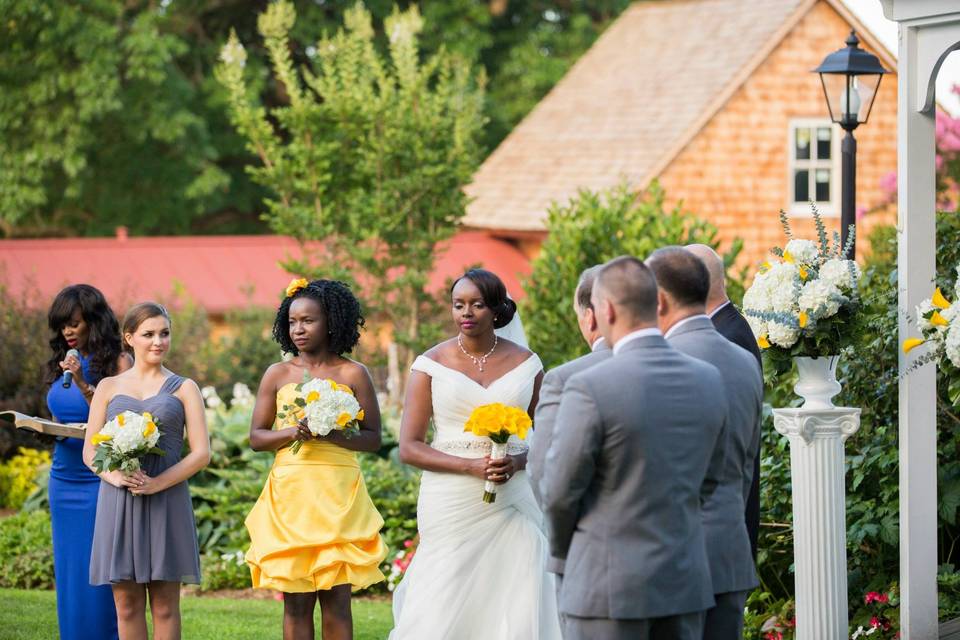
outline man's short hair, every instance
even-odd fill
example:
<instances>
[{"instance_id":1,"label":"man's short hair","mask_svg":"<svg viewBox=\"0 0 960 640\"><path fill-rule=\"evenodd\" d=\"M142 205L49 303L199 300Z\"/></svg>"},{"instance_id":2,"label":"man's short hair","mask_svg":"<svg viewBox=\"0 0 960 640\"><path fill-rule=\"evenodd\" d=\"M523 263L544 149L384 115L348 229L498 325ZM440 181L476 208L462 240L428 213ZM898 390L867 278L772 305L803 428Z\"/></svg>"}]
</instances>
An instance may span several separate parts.
<instances>
[{"instance_id":1,"label":"man's short hair","mask_svg":"<svg viewBox=\"0 0 960 640\"><path fill-rule=\"evenodd\" d=\"M704 262L691 252L679 246L671 246L659 249L653 252L646 262L656 276L657 284L680 305L685 307L705 304L710 290L710 275Z\"/></svg>"},{"instance_id":2,"label":"man's short hair","mask_svg":"<svg viewBox=\"0 0 960 640\"><path fill-rule=\"evenodd\" d=\"M579 277L575 293L575 301L579 310L593 309L593 305L591 299L595 281L602 265L595 265L584 270Z\"/></svg>"},{"instance_id":3,"label":"man's short hair","mask_svg":"<svg viewBox=\"0 0 960 640\"><path fill-rule=\"evenodd\" d=\"M632 256L620 256L603 265L597 277L597 282L608 300L618 307L624 310L635 320L643 322L655 322L657 317L657 283L654 273L640 260Z\"/></svg>"}]
</instances>

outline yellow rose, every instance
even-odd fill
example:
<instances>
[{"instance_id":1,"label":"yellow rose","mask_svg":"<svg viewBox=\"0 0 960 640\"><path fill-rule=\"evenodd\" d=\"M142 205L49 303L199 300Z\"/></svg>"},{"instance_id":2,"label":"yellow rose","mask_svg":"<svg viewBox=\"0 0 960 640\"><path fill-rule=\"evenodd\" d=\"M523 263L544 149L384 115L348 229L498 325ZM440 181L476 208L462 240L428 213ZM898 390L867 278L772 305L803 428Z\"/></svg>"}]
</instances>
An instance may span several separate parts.
<instances>
[{"instance_id":1,"label":"yellow rose","mask_svg":"<svg viewBox=\"0 0 960 640\"><path fill-rule=\"evenodd\" d=\"M352 419L351 415L347 412L342 412L338 417L336 423L342 428L346 426Z\"/></svg>"},{"instance_id":2,"label":"yellow rose","mask_svg":"<svg viewBox=\"0 0 960 640\"><path fill-rule=\"evenodd\" d=\"M125 422L126 422L124 414L120 414L116 416L116 417L118 424L121 427L125 426Z\"/></svg>"},{"instance_id":3,"label":"yellow rose","mask_svg":"<svg viewBox=\"0 0 960 640\"><path fill-rule=\"evenodd\" d=\"M352 389L348 386L344 384L334 383L337 384L335 388L343 392L350 394L351 396L354 395Z\"/></svg>"},{"instance_id":4,"label":"yellow rose","mask_svg":"<svg viewBox=\"0 0 960 640\"><path fill-rule=\"evenodd\" d=\"M156 424L152 421L148 421L142 433L144 437L148 437L154 433L157 429Z\"/></svg>"},{"instance_id":5,"label":"yellow rose","mask_svg":"<svg viewBox=\"0 0 960 640\"><path fill-rule=\"evenodd\" d=\"M785 263L795 263L795 259L789 251L784 251L782 256Z\"/></svg>"},{"instance_id":6,"label":"yellow rose","mask_svg":"<svg viewBox=\"0 0 960 640\"><path fill-rule=\"evenodd\" d=\"M807 312L800 312L798 319L799 327L804 328L807 326L809 318Z\"/></svg>"},{"instance_id":7,"label":"yellow rose","mask_svg":"<svg viewBox=\"0 0 960 640\"><path fill-rule=\"evenodd\" d=\"M334 381L330 379L325 380L328 382L332 391L337 391L338 389L338 384Z\"/></svg>"},{"instance_id":8,"label":"yellow rose","mask_svg":"<svg viewBox=\"0 0 960 640\"><path fill-rule=\"evenodd\" d=\"M309 284L306 278L300 278L298 279L293 279L288 285L285 291L286 297L291 297L300 290L304 288Z\"/></svg>"},{"instance_id":9,"label":"yellow rose","mask_svg":"<svg viewBox=\"0 0 960 640\"><path fill-rule=\"evenodd\" d=\"M757 339L758 346L762 349L766 349L770 347L770 343L765 335L761 336Z\"/></svg>"},{"instance_id":10,"label":"yellow rose","mask_svg":"<svg viewBox=\"0 0 960 640\"><path fill-rule=\"evenodd\" d=\"M314 402L319 399L320 395L316 390L312 391L306 396L305 400L308 404Z\"/></svg>"},{"instance_id":11,"label":"yellow rose","mask_svg":"<svg viewBox=\"0 0 960 640\"><path fill-rule=\"evenodd\" d=\"M365 414L364 409L359 409L361 410L357 413L356 420L360 421L364 420Z\"/></svg>"},{"instance_id":12,"label":"yellow rose","mask_svg":"<svg viewBox=\"0 0 960 640\"><path fill-rule=\"evenodd\" d=\"M155 420L150 412L145 412L141 415L143 415L144 419L151 422Z\"/></svg>"},{"instance_id":13,"label":"yellow rose","mask_svg":"<svg viewBox=\"0 0 960 640\"><path fill-rule=\"evenodd\" d=\"M94 446L96 446L102 443L107 441L112 440L112 436L101 432L94 435L91 440Z\"/></svg>"}]
</instances>

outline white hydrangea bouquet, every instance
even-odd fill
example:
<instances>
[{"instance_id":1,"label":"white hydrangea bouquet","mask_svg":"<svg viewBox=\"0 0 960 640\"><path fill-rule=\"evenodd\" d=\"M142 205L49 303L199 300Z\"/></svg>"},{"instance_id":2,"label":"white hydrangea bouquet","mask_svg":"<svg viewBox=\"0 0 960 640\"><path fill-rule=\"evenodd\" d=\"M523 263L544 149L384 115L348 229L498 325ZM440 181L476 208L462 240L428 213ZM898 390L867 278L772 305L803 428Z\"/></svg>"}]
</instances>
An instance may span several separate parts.
<instances>
[{"instance_id":1,"label":"white hydrangea bouquet","mask_svg":"<svg viewBox=\"0 0 960 640\"><path fill-rule=\"evenodd\" d=\"M323 437L335 430L342 431L348 437L359 431L359 423L364 417L364 412L349 386L338 383L330 379L315 378L296 386L297 394L292 404L285 405L277 415L281 420L296 422L304 421L307 427L313 435ZM302 448L303 441L297 440L291 446L291 451L295 454Z\"/></svg>"},{"instance_id":2,"label":"white hydrangea bouquet","mask_svg":"<svg viewBox=\"0 0 960 640\"><path fill-rule=\"evenodd\" d=\"M923 344L928 345L928 350L911 365L910 370L930 362L935 362L941 369L946 371L950 379L950 390L951 402L960 406L960 348L960 320L956 320L960 313L960 305L950 302L937 286L932 297L923 301L916 309L916 321L923 338L911 338L904 341L903 349L906 354ZM957 268L958 277L953 292L955 300L960 298L960 264Z\"/></svg>"},{"instance_id":3,"label":"white hydrangea bouquet","mask_svg":"<svg viewBox=\"0 0 960 640\"><path fill-rule=\"evenodd\" d=\"M165 455L164 451L156 446L161 436L157 421L148 411L141 414L128 410L119 414L107 422L99 432L92 437L92 442L95 447L94 467L98 473L119 470L129 475L141 468L140 458L148 454Z\"/></svg>"},{"instance_id":4,"label":"white hydrangea bouquet","mask_svg":"<svg viewBox=\"0 0 960 640\"><path fill-rule=\"evenodd\" d=\"M854 260L847 258L854 233L851 227L847 245L841 246L839 234L835 233L831 244L819 213L814 209L813 213L819 241L794 238L786 214L781 211L781 222L789 241L785 247L771 250L777 258L763 263L751 286L744 295L743 311L763 353L768 374L781 374L790 369L794 357L814 357L836 355L849 343L854 333L853 323L860 304L859 289L860 269Z\"/></svg>"}]
</instances>

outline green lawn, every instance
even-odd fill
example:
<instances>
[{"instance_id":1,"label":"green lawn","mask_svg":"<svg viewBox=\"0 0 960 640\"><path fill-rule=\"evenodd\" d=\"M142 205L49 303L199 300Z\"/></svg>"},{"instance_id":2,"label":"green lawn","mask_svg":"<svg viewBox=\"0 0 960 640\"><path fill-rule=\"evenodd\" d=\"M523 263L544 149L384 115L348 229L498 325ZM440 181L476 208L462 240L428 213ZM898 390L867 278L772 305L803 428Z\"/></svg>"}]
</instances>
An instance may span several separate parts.
<instances>
[{"instance_id":1,"label":"green lawn","mask_svg":"<svg viewBox=\"0 0 960 640\"><path fill-rule=\"evenodd\" d=\"M281 638L282 603L274 600L250 600L187 596L182 599L183 629L183 640L264 640ZM0 589L0 640L49 640L58 638L54 592ZM392 625L390 602L385 600L356 599L353 604L355 640L384 640ZM319 611L317 612L317 629L319 638Z\"/></svg>"}]
</instances>

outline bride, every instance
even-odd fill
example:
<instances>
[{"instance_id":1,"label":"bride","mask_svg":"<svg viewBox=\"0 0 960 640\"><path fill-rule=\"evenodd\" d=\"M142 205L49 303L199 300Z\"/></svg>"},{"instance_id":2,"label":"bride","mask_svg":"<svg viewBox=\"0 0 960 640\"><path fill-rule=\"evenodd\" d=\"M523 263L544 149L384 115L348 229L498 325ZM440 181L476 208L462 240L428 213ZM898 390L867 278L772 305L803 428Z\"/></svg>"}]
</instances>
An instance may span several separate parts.
<instances>
[{"instance_id":1,"label":"bride","mask_svg":"<svg viewBox=\"0 0 960 640\"><path fill-rule=\"evenodd\" d=\"M464 432L464 425L474 407L495 402L524 408L533 416L543 372L539 357L526 348L515 306L499 277L488 271L474 268L457 280L451 290L453 318L460 334L431 348L414 362L408 383L400 434L400 459L423 470L418 505L419 548L393 597L394 623L391 640L471 639L496 640L561 639L553 575L544 570L548 547L541 517L525 470L527 454L524 443L511 435L506 459L490 460L490 441ZM481 501L485 479L499 484L494 504ZM431 444L425 442L431 416L436 429Z\"/></svg>"}]
</instances>

